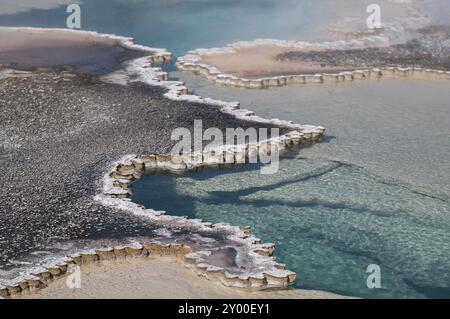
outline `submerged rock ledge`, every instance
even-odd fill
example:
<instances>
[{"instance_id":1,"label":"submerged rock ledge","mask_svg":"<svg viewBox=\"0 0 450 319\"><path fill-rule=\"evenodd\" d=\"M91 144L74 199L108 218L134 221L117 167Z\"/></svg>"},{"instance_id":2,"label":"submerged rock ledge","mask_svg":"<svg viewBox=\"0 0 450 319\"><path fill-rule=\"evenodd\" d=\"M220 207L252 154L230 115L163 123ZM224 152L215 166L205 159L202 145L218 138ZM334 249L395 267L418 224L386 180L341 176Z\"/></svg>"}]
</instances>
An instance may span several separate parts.
<instances>
[{"instance_id":1,"label":"submerged rock ledge","mask_svg":"<svg viewBox=\"0 0 450 319\"><path fill-rule=\"evenodd\" d=\"M150 55L125 62L122 68L99 78L68 72L51 71L27 72L5 69L0 72L1 103L9 111L4 113L5 123L14 123L18 130L3 130L5 137L0 146L6 151L1 160L7 170L0 202L2 209L1 224L7 241L0 244L5 259L19 258L32 249L33 242L46 242L52 237L76 238L81 235L108 238L108 228L119 228L119 238L140 232L146 236L161 228L181 234L162 241L157 237L124 247L93 247L62 259L52 265L28 272L10 280L1 280L0 298L15 297L44 287L54 279L63 276L71 264L81 265L102 260L159 254L170 254L183 256L185 263L197 273L210 279L220 280L224 285L246 288L287 287L295 281L296 275L273 258L274 244L264 244L251 234L251 228L209 223L173 216L140 207L129 200L131 182L147 171L158 170L174 172L210 167L232 166L236 164L238 154L245 158L254 150L275 143L282 149L289 148L296 144L319 141L326 129L316 126L304 126L281 120L260 118L248 110L239 110L239 103L218 101L187 94L187 88L180 82L167 81L167 75L154 65L169 60L171 54L163 50L139 47ZM254 145L241 145L224 151L224 164L211 161L202 153L175 165L169 156L159 155L127 156L114 164L104 177L102 186L97 183L103 164L118 154L133 150L143 154L166 154L170 147L170 130L184 124L191 127L196 117L203 118L207 125L219 127L259 127L263 125L281 127L284 136ZM222 255L224 248L231 259L224 263L215 254ZM21 158L22 164L20 175L13 169ZM94 228L90 231L75 231L84 228L87 224ZM29 94L17 99L17 93L29 91ZM50 224L38 226L41 220L51 220ZM69 219L73 226L69 229L65 226ZM128 231L122 223L132 223ZM123 210L134 214L123 216ZM41 107L51 102L50 109ZM67 100L68 91L74 99ZM103 194L97 194L100 187ZM19 118L13 114L23 114Z\"/></svg>"},{"instance_id":2,"label":"submerged rock ledge","mask_svg":"<svg viewBox=\"0 0 450 319\"><path fill-rule=\"evenodd\" d=\"M430 55L435 52L430 48L430 43L435 44L439 42L441 36L428 36L423 39L410 41L403 45L389 46L387 39L379 36L350 41L343 41L319 43L310 43L295 41L269 40L259 40L233 43L223 48L199 49L191 51L186 55L177 59L176 63L179 69L196 73L221 85L247 88L252 89L263 89L294 84L321 83L328 82L332 83L386 77L411 77L450 80L450 73L448 57L449 48L445 45L438 51L440 55L436 58ZM255 69L249 68L249 73L274 73L270 76L247 78L221 70L227 65L227 61L221 62L223 57L230 58L233 54L238 61L240 50L244 50L246 56L243 62L244 66L248 60L258 60L262 57L265 62ZM281 67L279 72L262 70L261 67L277 70L277 64L288 62L290 66L307 70L296 74L276 74L287 72ZM401 60L403 56L411 60L417 60L417 63L411 63L401 64L391 62ZM202 60L205 57L215 57L216 61L214 66ZM368 58L378 56L379 62L372 66ZM278 51L273 58L269 53L263 52L267 49ZM359 65L348 57L358 57ZM391 50L398 50L398 55L392 54ZM385 53L391 53L388 57L382 58ZM450 31L444 35L446 40L449 36ZM274 60L270 64L266 65L270 59ZM256 52L247 52L249 48ZM440 68L429 68L428 65ZM439 28L433 32L439 33ZM333 57L339 53L339 58Z\"/></svg>"}]
</instances>

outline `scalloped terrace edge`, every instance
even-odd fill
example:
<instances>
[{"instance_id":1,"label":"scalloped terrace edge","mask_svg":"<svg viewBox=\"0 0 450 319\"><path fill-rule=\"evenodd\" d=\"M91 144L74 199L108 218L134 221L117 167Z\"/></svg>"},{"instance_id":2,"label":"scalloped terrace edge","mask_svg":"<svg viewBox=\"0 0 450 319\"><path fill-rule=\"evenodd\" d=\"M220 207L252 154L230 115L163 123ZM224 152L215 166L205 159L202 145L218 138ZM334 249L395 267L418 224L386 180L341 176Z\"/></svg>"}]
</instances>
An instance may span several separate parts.
<instances>
[{"instance_id":1,"label":"scalloped terrace edge","mask_svg":"<svg viewBox=\"0 0 450 319\"><path fill-rule=\"evenodd\" d=\"M296 273L285 269L285 265L277 262L273 256L275 245L270 243L263 244L260 240L251 234L251 228L247 226L239 227L223 223L213 224L196 219L167 215L163 212L145 208L130 201L132 182L142 177L143 173L159 172L182 173L208 167L230 167L240 163L254 152L275 145L281 149L288 149L296 145L318 141L322 139L325 129L319 126L301 125L278 119L265 119L255 115L252 111L240 109L239 102L226 102L189 94L183 82L175 81L168 81L168 74L155 65L166 63L171 60L172 55L164 49L158 49L134 44L132 38L105 34L89 31L78 31L63 29L25 28L17 28L5 27L9 29L32 30L39 30L43 32L76 32L98 37L105 37L117 41L124 47L148 52L149 56L125 61L120 69L99 78L105 82L123 85L127 85L133 82L141 82L154 86L160 86L168 89L164 96L172 100L199 103L221 107L221 111L232 115L239 119L270 125L290 130L287 134L258 143L234 146L228 146L215 150L215 156L209 157L211 151L194 154L183 158L182 163L173 163L171 155L147 155L140 156L128 155L113 163L112 167L104 176L102 193L93 198L103 204L147 218L156 222L161 222L186 229L194 229L206 232L222 231L227 233L227 239L237 244L252 260L255 271L235 273L231 270L206 263L205 258L213 252L209 250L196 250L189 246L177 243L162 243L157 240L129 245L83 251L63 258L47 266L31 271L12 280L5 286L0 285L0 298L20 297L21 294L31 293L44 288L55 279L65 276L70 265L80 266L110 260L153 255L169 255L181 257L185 265L200 276L221 282L224 286L256 289L273 288L286 288L296 281ZM9 69L2 72L2 78L17 74L26 73ZM223 160L216 161L218 152L222 152Z\"/></svg>"},{"instance_id":2,"label":"scalloped terrace edge","mask_svg":"<svg viewBox=\"0 0 450 319\"><path fill-rule=\"evenodd\" d=\"M224 73L216 67L201 62L202 56L218 54L235 54L239 49L267 45L295 49L324 49L339 50L360 48L367 44L386 43L383 37L375 36L358 40L317 43L311 43L296 41L270 40L272 39L251 41L245 42L237 42L226 46L222 48L200 49L189 51L188 54L177 59L176 64L179 69L185 71L190 71L200 75L221 85L246 88L249 89L266 89L272 87L278 87L293 84L322 83L351 82L357 80L363 80L372 78L391 77L407 77L414 76L422 78L439 79L443 79L450 80L450 71L420 68L421 67L391 67L373 68L332 73L300 74L258 78L256 79L247 79Z\"/></svg>"}]
</instances>

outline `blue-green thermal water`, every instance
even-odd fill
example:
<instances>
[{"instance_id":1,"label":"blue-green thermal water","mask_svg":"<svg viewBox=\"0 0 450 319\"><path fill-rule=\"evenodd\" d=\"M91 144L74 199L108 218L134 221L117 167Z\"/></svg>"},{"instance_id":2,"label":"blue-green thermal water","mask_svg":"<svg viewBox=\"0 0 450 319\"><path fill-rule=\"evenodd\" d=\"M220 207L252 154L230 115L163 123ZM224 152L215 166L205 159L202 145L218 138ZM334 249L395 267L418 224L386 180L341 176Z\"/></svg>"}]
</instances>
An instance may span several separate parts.
<instances>
[{"instance_id":1,"label":"blue-green thermal water","mask_svg":"<svg viewBox=\"0 0 450 319\"><path fill-rule=\"evenodd\" d=\"M281 162L279 174L267 176L260 175L258 169L250 167L216 171L212 170L176 177L168 175L148 176L134 186L134 200L153 208L210 221L252 226L256 235L264 241L277 243L276 256L299 276L298 287L320 289L361 297L392 297L397 298L450 297L450 124L449 107L450 93L447 82L376 80L349 84L294 86L264 90L249 90L219 87L208 81L187 73L173 72L170 77L185 80L189 88L199 95L228 100L237 100L261 116L289 119L299 123L322 125L327 128L327 136L324 142L290 156ZM164 47L178 56L193 48L221 46L231 42L261 38L295 39L309 41L332 39L326 29L331 25L343 25L345 29L348 21L365 21L366 5L374 1L292 0L160 0L91 0L82 2L82 29L135 37L137 43L155 47ZM65 6L49 10L33 10L10 15L0 15L0 25L48 27L65 27ZM366 267L377 263L381 268L382 289L368 289ZM387 1L383 1L383 19L395 18L405 13ZM430 12L444 12L441 5L431 5Z\"/></svg>"}]
</instances>

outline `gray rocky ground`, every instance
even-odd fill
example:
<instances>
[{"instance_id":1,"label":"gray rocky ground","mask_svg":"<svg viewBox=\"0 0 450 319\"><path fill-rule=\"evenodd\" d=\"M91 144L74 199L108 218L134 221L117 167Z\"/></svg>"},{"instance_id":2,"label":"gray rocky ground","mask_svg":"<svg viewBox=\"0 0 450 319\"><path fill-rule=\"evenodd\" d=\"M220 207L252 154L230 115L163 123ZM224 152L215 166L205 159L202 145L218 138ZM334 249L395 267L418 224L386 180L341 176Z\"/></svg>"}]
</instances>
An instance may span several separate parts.
<instances>
[{"instance_id":1,"label":"gray rocky ground","mask_svg":"<svg viewBox=\"0 0 450 319\"><path fill-rule=\"evenodd\" d=\"M11 261L26 257L29 252L42 249L51 243L74 239L117 238L152 235L152 231L158 226L124 212L103 206L92 198L101 191L103 176L113 162L127 154L169 153L173 144L169 137L173 129L179 127L192 128L195 119L202 119L204 127L216 127L220 128L258 126L254 123L244 122L219 111L218 107L192 103L171 101L163 97L164 89L136 84L129 87L103 83L94 77L66 72L47 72L0 79L0 162L2 169L2 177L0 183L0 270L12 267Z\"/></svg>"}]
</instances>

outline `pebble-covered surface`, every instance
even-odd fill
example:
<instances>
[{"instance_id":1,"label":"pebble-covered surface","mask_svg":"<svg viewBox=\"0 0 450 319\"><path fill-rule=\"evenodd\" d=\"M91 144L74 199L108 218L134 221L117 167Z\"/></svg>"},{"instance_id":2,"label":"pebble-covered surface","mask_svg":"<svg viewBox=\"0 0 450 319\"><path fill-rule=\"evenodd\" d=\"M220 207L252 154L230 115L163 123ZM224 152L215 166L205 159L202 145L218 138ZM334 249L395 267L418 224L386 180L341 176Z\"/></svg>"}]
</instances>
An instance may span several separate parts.
<instances>
[{"instance_id":1,"label":"pebble-covered surface","mask_svg":"<svg viewBox=\"0 0 450 319\"><path fill-rule=\"evenodd\" d=\"M0 264L4 270L13 265L10 261L24 258L29 252L41 249L50 243L73 239L119 238L126 237L152 235L152 230L161 226L104 205L92 199L102 190L102 178L114 161L127 154L162 154L169 153L174 142L170 140L171 131L178 127L192 128L195 120L203 120L203 126L217 128L260 126L262 125L240 120L231 115L219 112L219 107L182 101L172 101L162 96L166 89L135 84L124 86L103 83L93 77L64 72L18 74L13 77L0 78L0 158L2 169L0 208Z\"/></svg>"}]
</instances>

